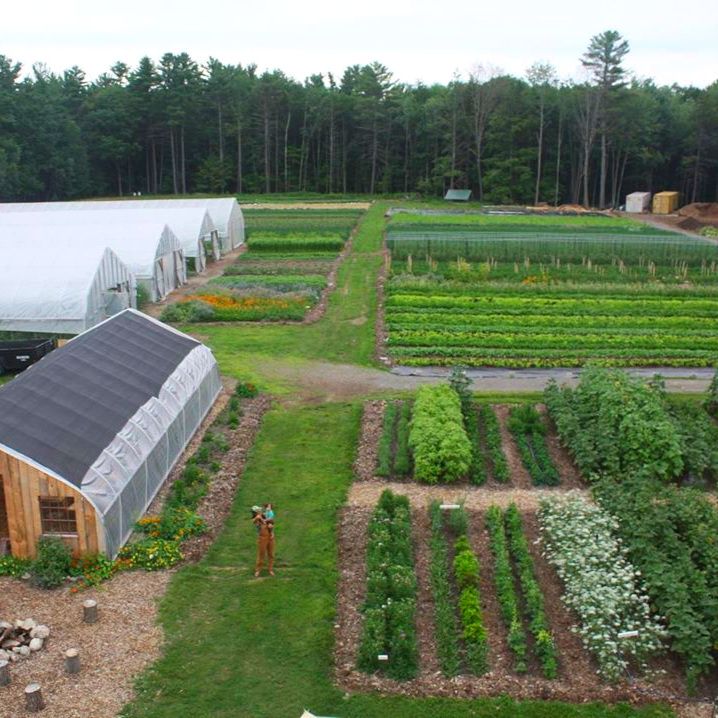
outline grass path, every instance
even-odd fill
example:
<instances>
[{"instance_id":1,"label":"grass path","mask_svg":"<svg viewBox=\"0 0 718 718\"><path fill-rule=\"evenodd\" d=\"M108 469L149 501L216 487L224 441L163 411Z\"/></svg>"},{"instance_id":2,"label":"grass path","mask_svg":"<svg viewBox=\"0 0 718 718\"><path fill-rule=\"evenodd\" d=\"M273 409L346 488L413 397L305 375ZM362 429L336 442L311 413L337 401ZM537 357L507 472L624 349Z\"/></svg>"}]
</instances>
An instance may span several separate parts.
<instances>
[{"instance_id":1,"label":"grass path","mask_svg":"<svg viewBox=\"0 0 718 718\"><path fill-rule=\"evenodd\" d=\"M257 382L261 386L276 393L289 394L296 386L292 380L276 368L279 364L300 369L313 360L359 365L365 367L373 365L375 323L377 304L375 284L382 261L381 250L386 202L376 202L361 219L351 251L339 269L336 289L330 294L326 314L317 322L310 325L254 325L247 323L235 326L191 325L183 327L208 344L213 350L223 373Z\"/></svg>"},{"instance_id":2,"label":"grass path","mask_svg":"<svg viewBox=\"0 0 718 718\"><path fill-rule=\"evenodd\" d=\"M333 619L337 580L335 515L345 501L352 478L352 467L362 407L357 403L330 403L317 406L281 406L269 412L253 449L225 529L202 562L176 573L159 611L167 640L164 656L140 679L138 698L122 712L126 718L298 718L305 707L318 714L343 718L462 718L482 716L505 718L625 718L636 716L655 718L671 715L667 709L569 705L545 702L516 702L508 698L475 700L417 699L371 694L346 696L332 684ZM248 520L248 506L272 498L278 510L278 562L276 579L252 578L255 536Z\"/></svg>"}]
</instances>

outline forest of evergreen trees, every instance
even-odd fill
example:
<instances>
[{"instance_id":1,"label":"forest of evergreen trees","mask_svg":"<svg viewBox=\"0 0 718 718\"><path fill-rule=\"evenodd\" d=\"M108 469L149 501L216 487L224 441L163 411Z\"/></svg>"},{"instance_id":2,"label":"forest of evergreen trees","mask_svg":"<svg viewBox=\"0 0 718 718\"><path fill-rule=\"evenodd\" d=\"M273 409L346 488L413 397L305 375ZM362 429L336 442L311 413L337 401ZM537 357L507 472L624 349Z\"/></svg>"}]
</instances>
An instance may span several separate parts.
<instances>
[{"instance_id":1,"label":"forest of evergreen trees","mask_svg":"<svg viewBox=\"0 0 718 718\"><path fill-rule=\"evenodd\" d=\"M581 59L587 75L584 82L559 82L551 65L536 63L522 79L479 66L468 79L457 79L446 85L407 85L395 82L389 69L377 63L348 67L341 78L316 74L300 84L280 71L258 73L255 66L229 65L213 59L202 67L187 54L164 54L157 64L145 56L134 69L120 62L91 83L78 66L57 75L38 65L23 80L21 64L0 54L0 200L49 200L101 195L210 193L303 192L438 195L449 187L472 188L475 197L494 203L569 202L608 207L621 204L627 191L680 190L684 202L718 200L718 81L707 88L657 86L652 82L631 80L624 68L629 44L610 30L594 37Z\"/></svg>"}]
</instances>

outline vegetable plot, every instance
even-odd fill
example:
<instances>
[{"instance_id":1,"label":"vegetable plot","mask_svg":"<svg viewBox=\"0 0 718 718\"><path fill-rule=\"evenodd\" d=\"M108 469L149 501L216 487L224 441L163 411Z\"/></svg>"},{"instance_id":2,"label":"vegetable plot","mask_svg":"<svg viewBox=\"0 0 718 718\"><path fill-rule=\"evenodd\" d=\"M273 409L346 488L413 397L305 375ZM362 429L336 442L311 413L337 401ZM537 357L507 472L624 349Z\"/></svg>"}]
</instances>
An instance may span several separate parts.
<instances>
[{"instance_id":1,"label":"vegetable plot","mask_svg":"<svg viewBox=\"0 0 718 718\"><path fill-rule=\"evenodd\" d=\"M523 463L532 479L533 483L538 486L556 486L560 480L558 472L551 459L545 439L546 427L540 415L534 406L527 404L512 408L510 412L508 426L516 442Z\"/></svg>"}]
</instances>

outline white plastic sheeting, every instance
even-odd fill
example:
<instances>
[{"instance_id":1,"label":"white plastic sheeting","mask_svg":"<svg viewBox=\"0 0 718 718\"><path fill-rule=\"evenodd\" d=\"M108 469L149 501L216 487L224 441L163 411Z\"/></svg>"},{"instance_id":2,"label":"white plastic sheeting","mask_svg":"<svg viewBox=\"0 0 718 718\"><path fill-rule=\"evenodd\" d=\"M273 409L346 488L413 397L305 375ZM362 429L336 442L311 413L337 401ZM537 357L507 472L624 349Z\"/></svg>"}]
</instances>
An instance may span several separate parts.
<instances>
[{"instance_id":1,"label":"white plastic sheeting","mask_svg":"<svg viewBox=\"0 0 718 718\"><path fill-rule=\"evenodd\" d=\"M245 226L243 214L235 198L225 198L146 200L117 200L29 203L0 203L0 212L66 211L70 209L124 209L136 207L165 209L174 208L203 208L207 210L218 232L222 253L228 252L245 242ZM170 219L164 220L172 227Z\"/></svg>"},{"instance_id":2,"label":"white plastic sheeting","mask_svg":"<svg viewBox=\"0 0 718 718\"><path fill-rule=\"evenodd\" d=\"M222 388L218 368L212 352L205 346L199 345L189 353L163 385L158 397L154 397L138 410L100 455L82 480L81 491L97 510L104 528L105 552L113 558L132 532L135 523L147 508L218 396Z\"/></svg>"},{"instance_id":3,"label":"white plastic sheeting","mask_svg":"<svg viewBox=\"0 0 718 718\"><path fill-rule=\"evenodd\" d=\"M135 280L129 269L112 250L98 243L88 247L66 238L51 236L41 230L33 236L23 233L23 244L2 241L3 232L0 228L0 250L2 257L0 268L0 330L47 333L78 334L130 306L135 306Z\"/></svg>"},{"instance_id":4,"label":"white plastic sheeting","mask_svg":"<svg viewBox=\"0 0 718 718\"><path fill-rule=\"evenodd\" d=\"M117 211L95 212L72 211L54 212L0 212L0 244L34 255L37 251L30 246L39 237L53 237L65 242L73 241L88 246L93 244L111 248L128 267L135 277L138 285L144 286L153 302L157 302L186 281L186 270L183 252L179 239L165 223L156 219L148 222L134 221L135 215Z\"/></svg>"},{"instance_id":5,"label":"white plastic sheeting","mask_svg":"<svg viewBox=\"0 0 718 718\"><path fill-rule=\"evenodd\" d=\"M0 222L27 221L8 218L6 215L12 212L24 215L40 212L101 212L113 221L150 222L165 222L180 240L186 261L190 258L196 272L200 273L205 270L207 254L219 259L221 255L221 244L218 231L205 207L180 207L171 202L161 202L159 207L155 202L125 201L80 201L72 202L0 204ZM113 213L120 210L127 213L124 217L115 217Z\"/></svg>"}]
</instances>

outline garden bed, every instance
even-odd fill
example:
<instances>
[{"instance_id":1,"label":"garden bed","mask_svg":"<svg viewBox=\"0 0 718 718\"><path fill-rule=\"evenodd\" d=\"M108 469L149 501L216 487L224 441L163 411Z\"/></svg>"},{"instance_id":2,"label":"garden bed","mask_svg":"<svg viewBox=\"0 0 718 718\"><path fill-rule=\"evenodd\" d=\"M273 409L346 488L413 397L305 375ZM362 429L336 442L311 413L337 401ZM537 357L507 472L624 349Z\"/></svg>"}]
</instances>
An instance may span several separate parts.
<instances>
[{"instance_id":1,"label":"garden bed","mask_svg":"<svg viewBox=\"0 0 718 718\"><path fill-rule=\"evenodd\" d=\"M419 658L418 675L410 680L396 681L376 673L363 673L356 668L356 659L362 628L361 606L364 600L366 581L366 531L371 510L368 506L354 504L351 494L348 506L341 511L339 530L340 579L337 603L335 659L336 679L341 688L348 691L375 691L413 696L445 696L467 698L508 695L515 699L558 700L577 703L596 700L611 703L625 701L636 704L673 699L678 706L686 694L680 672L668 661L662 661L659 666L668 672L650 683L646 680L626 681L610 684L599 679L595 662L571 628L576 619L563 604L561 583L553 569L541 555L535 543L539 535L535 511L522 511L524 531L542 594L551 632L554 637L559 661L558 676L554 679L543 678L535 660L530 660L526 674L516 674L513 658L507 646L506 633L494 585L495 560L491 552L484 511L469 510L469 541L479 559L481 604L488 643L488 671L482 676L468 675L464 669L454 678L442 676L437 659L436 630L429 576L429 556L427 550L431 532L425 507L412 501L412 517L415 565L418 582L416 627ZM708 703L704 701L691 707L708 709Z\"/></svg>"}]
</instances>

